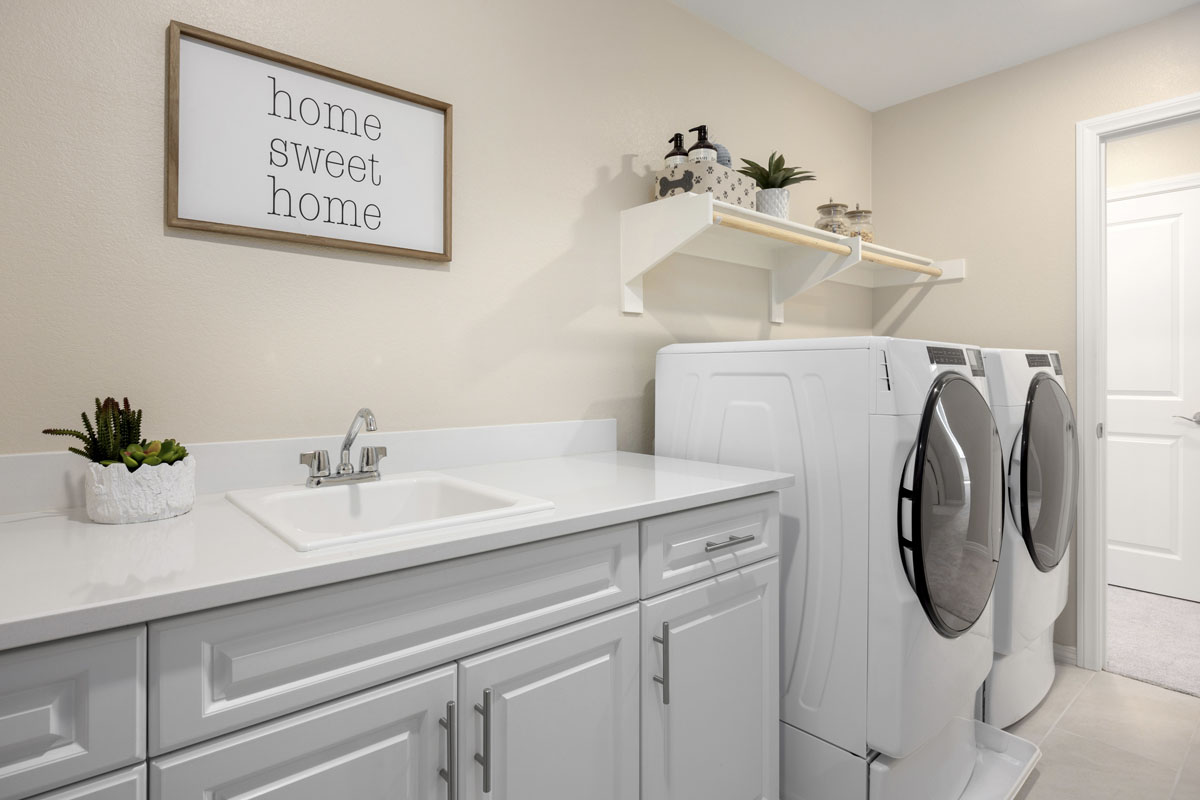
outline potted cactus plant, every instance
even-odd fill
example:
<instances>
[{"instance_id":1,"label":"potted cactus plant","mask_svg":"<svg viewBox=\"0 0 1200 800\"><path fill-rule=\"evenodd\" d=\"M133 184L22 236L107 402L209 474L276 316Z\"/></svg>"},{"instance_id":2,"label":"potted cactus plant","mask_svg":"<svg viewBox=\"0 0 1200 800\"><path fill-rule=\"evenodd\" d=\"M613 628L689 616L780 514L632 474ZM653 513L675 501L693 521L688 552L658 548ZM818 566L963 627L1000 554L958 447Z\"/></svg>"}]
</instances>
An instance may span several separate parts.
<instances>
[{"instance_id":1,"label":"potted cactus plant","mask_svg":"<svg viewBox=\"0 0 1200 800\"><path fill-rule=\"evenodd\" d=\"M83 430L56 428L44 429L44 434L71 437L82 441L82 447L71 446L68 450L89 460L88 470L85 476L85 495L88 515L94 521L102 523L129 523L162 519L177 516L191 510L195 495L195 463L185 447L172 439L148 441L141 437L142 411L132 409L127 397L121 405L110 396L103 401L95 399L94 424L85 412L81 414Z\"/></svg>"},{"instance_id":2,"label":"potted cactus plant","mask_svg":"<svg viewBox=\"0 0 1200 800\"><path fill-rule=\"evenodd\" d=\"M742 159L746 166L736 171L753 179L759 187L756 197L756 210L785 220L789 216L790 196L786 187L804 181L816 180L816 176L811 172L794 167L786 167L783 155L772 152L766 167L748 159Z\"/></svg>"}]
</instances>

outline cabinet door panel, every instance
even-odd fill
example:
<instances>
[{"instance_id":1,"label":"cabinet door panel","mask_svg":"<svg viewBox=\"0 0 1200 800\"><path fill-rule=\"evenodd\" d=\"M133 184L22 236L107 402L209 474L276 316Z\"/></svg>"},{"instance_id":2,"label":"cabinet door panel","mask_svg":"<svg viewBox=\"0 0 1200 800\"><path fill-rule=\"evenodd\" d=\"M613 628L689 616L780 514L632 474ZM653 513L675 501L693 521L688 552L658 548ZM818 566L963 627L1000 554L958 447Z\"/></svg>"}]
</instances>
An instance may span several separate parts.
<instances>
[{"instance_id":1,"label":"cabinet door panel","mask_svg":"<svg viewBox=\"0 0 1200 800\"><path fill-rule=\"evenodd\" d=\"M642 603L642 797L664 800L776 800L778 793L778 561L772 559Z\"/></svg>"},{"instance_id":2,"label":"cabinet door panel","mask_svg":"<svg viewBox=\"0 0 1200 800\"><path fill-rule=\"evenodd\" d=\"M66 788L38 796L30 800L146 800L146 768L144 763L99 778L72 785Z\"/></svg>"},{"instance_id":3,"label":"cabinet door panel","mask_svg":"<svg viewBox=\"0 0 1200 800\"><path fill-rule=\"evenodd\" d=\"M438 772L446 763L446 738L440 721L456 692L456 667L448 666L244 731L150 762L151 797L157 800L444 800L447 786Z\"/></svg>"},{"instance_id":4,"label":"cabinet door panel","mask_svg":"<svg viewBox=\"0 0 1200 800\"><path fill-rule=\"evenodd\" d=\"M459 714L460 796L464 800L486 797L490 800L630 800L638 795L638 607L632 606L461 661ZM485 689L491 692L491 715L487 721L474 705L482 705ZM473 755L483 755L488 725L490 732L490 764L480 764ZM490 768L490 794L484 794L485 772Z\"/></svg>"},{"instance_id":5,"label":"cabinet door panel","mask_svg":"<svg viewBox=\"0 0 1200 800\"><path fill-rule=\"evenodd\" d=\"M141 760L145 754L145 704L146 678L145 626L137 626L0 653L0 800L12 800L52 789Z\"/></svg>"}]
</instances>

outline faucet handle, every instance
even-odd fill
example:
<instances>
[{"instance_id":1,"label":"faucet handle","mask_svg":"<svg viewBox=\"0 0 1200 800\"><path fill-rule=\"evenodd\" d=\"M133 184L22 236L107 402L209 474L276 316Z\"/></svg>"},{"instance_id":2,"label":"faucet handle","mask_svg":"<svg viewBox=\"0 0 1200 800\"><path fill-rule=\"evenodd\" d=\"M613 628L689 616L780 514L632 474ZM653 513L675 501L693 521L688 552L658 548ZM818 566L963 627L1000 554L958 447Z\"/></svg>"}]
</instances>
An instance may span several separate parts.
<instances>
[{"instance_id":1,"label":"faucet handle","mask_svg":"<svg viewBox=\"0 0 1200 800\"><path fill-rule=\"evenodd\" d=\"M379 471L379 463L381 459L387 456L387 450L386 446L362 446L360 453L360 464L359 471L369 473Z\"/></svg>"},{"instance_id":2,"label":"faucet handle","mask_svg":"<svg viewBox=\"0 0 1200 800\"><path fill-rule=\"evenodd\" d=\"M330 473L329 458L328 451L324 450L317 450L308 452L302 452L299 457L299 463L308 466L310 478L317 477L328 477Z\"/></svg>"}]
</instances>

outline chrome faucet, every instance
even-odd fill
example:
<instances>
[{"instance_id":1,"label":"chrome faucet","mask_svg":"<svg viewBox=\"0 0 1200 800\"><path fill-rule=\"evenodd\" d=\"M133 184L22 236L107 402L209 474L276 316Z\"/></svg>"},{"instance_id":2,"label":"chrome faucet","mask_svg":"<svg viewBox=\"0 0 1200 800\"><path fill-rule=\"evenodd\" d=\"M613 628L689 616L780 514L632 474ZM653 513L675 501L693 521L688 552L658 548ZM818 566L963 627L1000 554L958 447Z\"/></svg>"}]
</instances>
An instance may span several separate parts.
<instances>
[{"instance_id":1,"label":"chrome faucet","mask_svg":"<svg viewBox=\"0 0 1200 800\"><path fill-rule=\"evenodd\" d=\"M311 488L323 486L379 480L381 476L379 469L379 461L387 455L387 448L383 446L365 446L360 449L360 467L356 472L349 457L355 440L364 423L367 431L372 433L378 429L373 411L364 407L357 412L342 443L340 460L336 475L331 475L328 451L322 450L300 453L300 463L309 467L309 476L305 484Z\"/></svg>"}]
</instances>

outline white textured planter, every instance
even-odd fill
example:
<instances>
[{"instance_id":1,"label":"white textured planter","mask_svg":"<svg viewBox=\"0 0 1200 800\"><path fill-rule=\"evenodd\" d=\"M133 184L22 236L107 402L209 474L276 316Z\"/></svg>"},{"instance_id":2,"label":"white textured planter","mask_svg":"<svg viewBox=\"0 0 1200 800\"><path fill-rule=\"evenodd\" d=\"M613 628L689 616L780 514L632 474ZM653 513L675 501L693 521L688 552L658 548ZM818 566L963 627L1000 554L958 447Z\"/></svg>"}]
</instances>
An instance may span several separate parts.
<instances>
[{"instance_id":1,"label":"white textured planter","mask_svg":"<svg viewBox=\"0 0 1200 800\"><path fill-rule=\"evenodd\" d=\"M790 195L788 189L784 188L758 190L756 194L756 210L775 217L785 219L789 218Z\"/></svg>"},{"instance_id":2,"label":"white textured planter","mask_svg":"<svg viewBox=\"0 0 1200 800\"><path fill-rule=\"evenodd\" d=\"M112 524L142 522L169 518L190 512L195 498L195 462L190 454L180 462L151 466L142 466L132 473L123 463L106 466L91 462L84 478L87 514L95 522Z\"/></svg>"}]
</instances>

